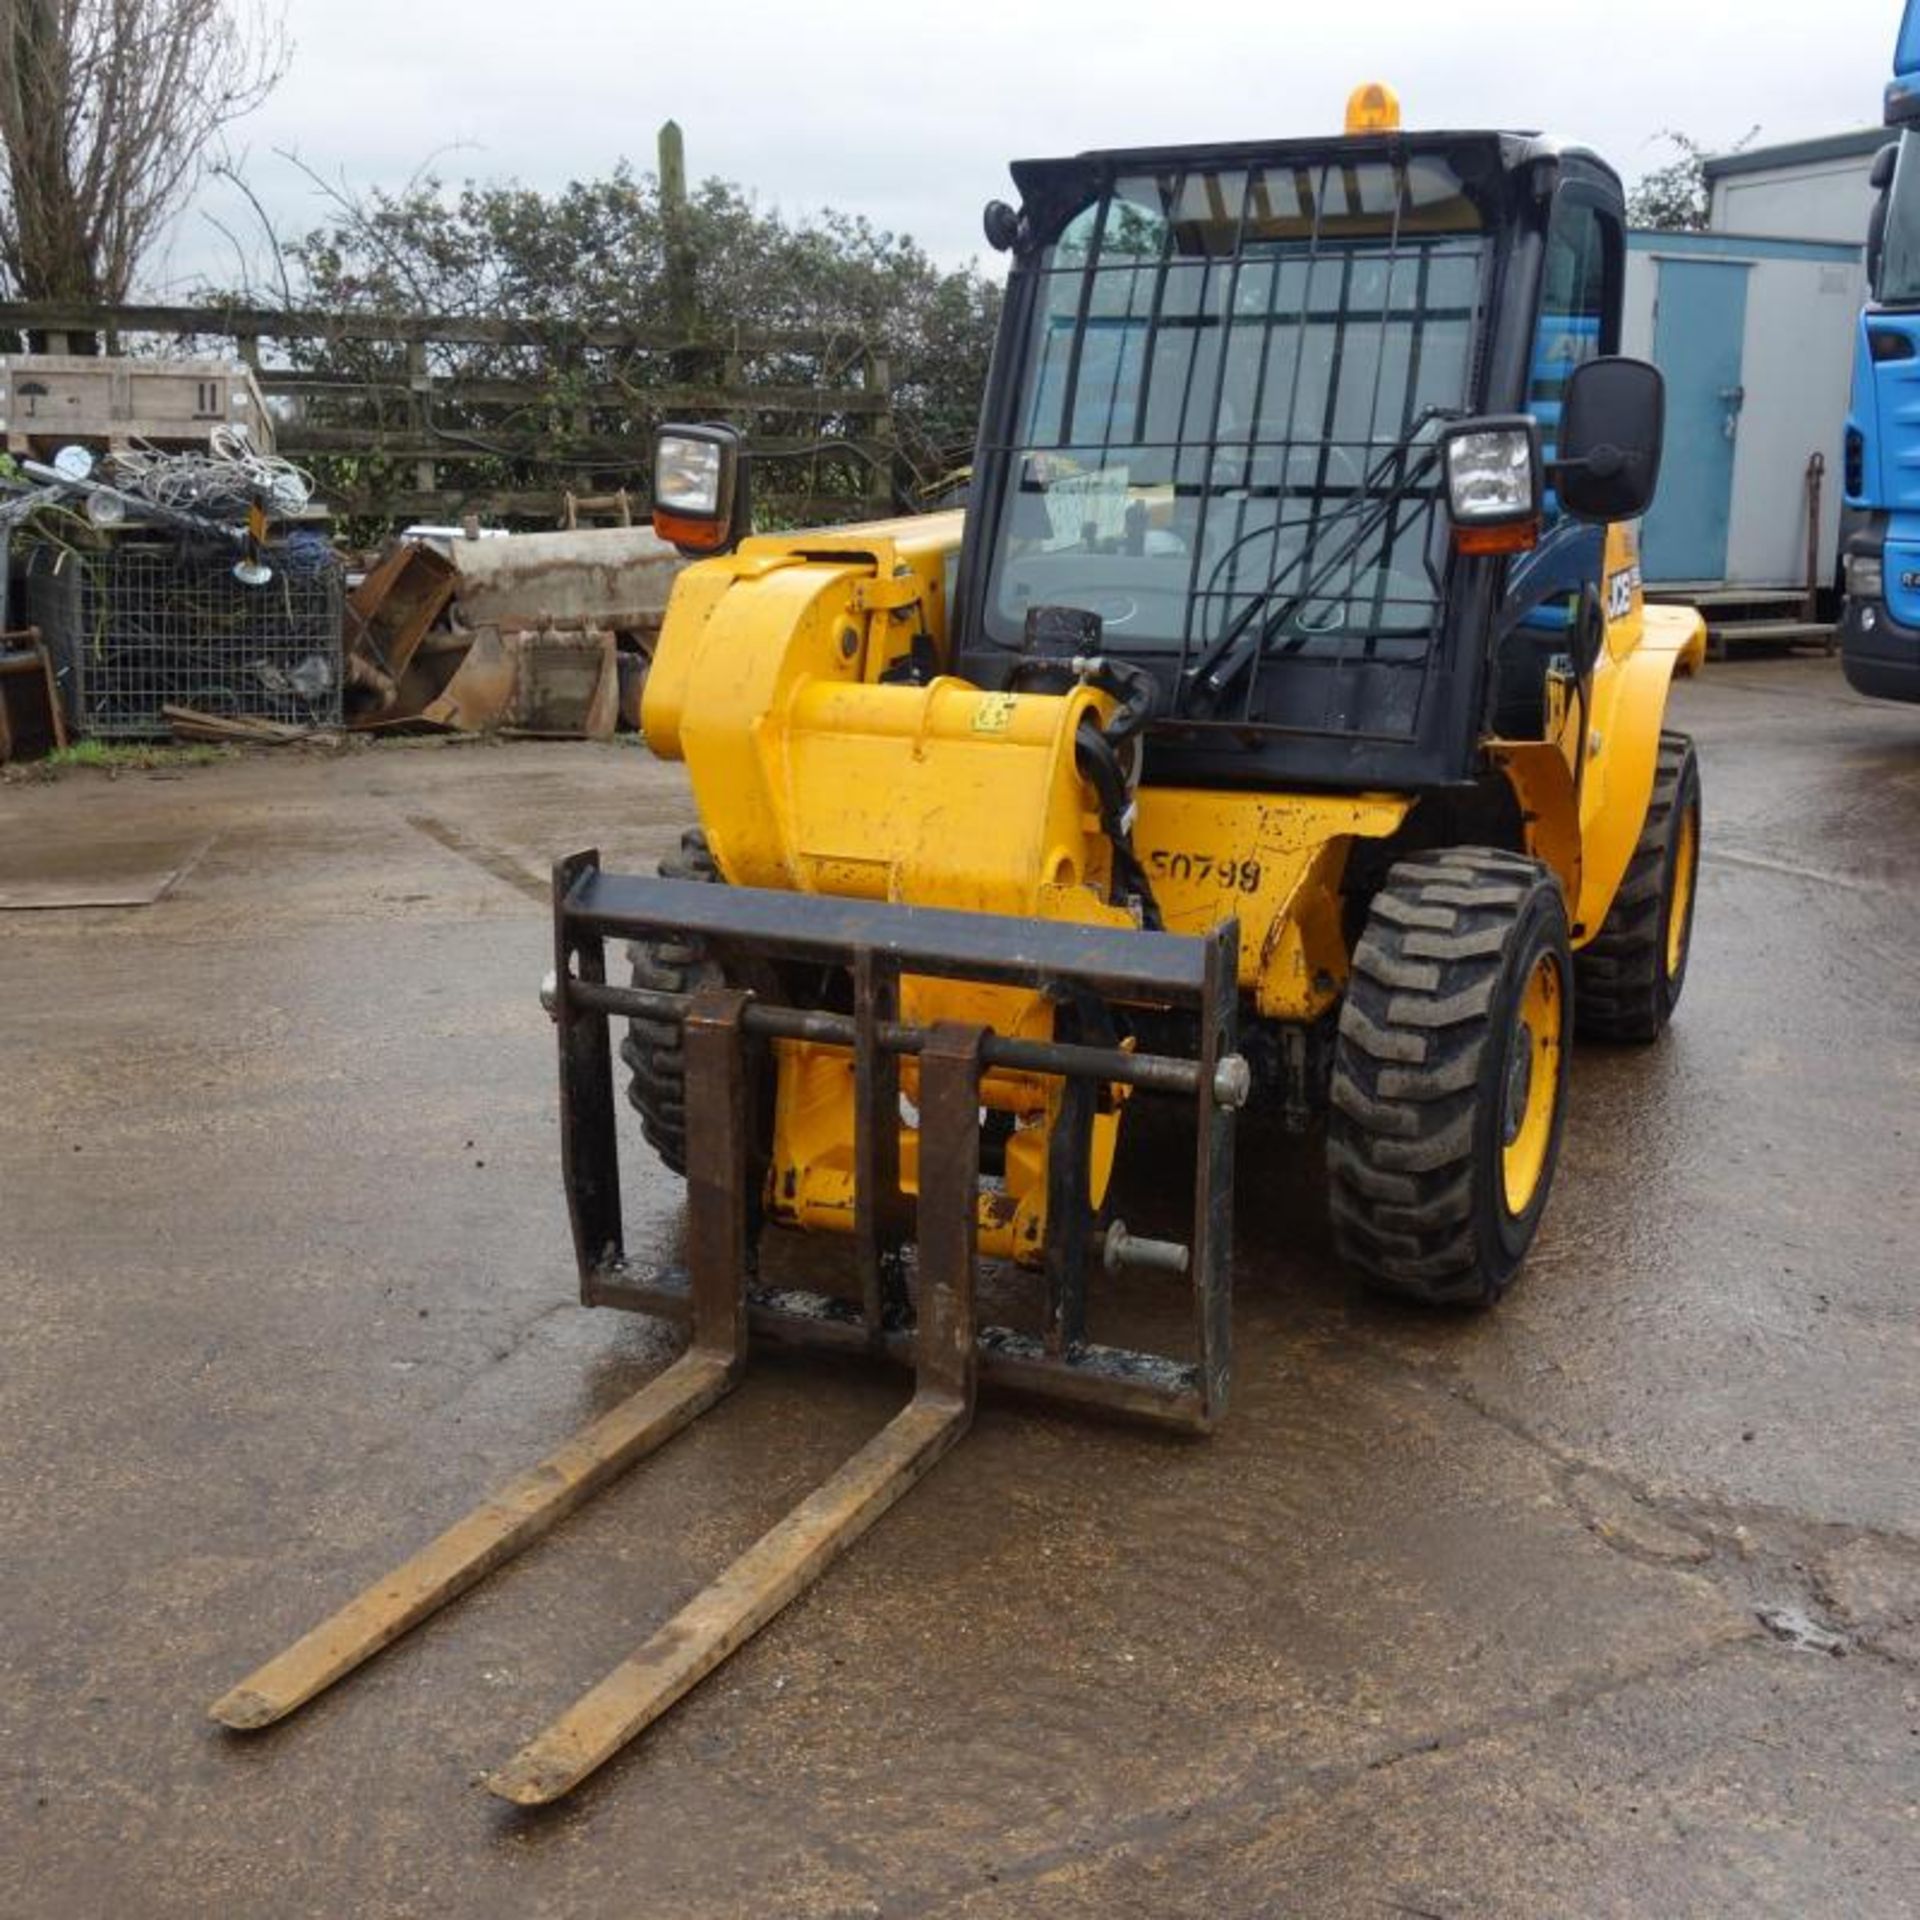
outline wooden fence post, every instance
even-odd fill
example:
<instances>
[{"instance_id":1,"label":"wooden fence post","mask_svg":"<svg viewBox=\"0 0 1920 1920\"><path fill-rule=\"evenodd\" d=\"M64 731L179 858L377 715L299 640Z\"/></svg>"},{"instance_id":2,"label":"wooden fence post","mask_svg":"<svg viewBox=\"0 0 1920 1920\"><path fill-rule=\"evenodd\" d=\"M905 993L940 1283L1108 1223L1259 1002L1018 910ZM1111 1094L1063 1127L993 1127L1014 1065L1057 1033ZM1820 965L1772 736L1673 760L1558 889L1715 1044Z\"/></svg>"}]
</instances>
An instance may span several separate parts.
<instances>
[{"instance_id":1,"label":"wooden fence post","mask_svg":"<svg viewBox=\"0 0 1920 1920\"><path fill-rule=\"evenodd\" d=\"M658 131L658 174L664 248L664 275L669 324L679 344L671 359L672 377L679 385L700 383L700 356L691 346L699 329L696 256L688 226L686 173L683 134L677 123L669 118Z\"/></svg>"},{"instance_id":2,"label":"wooden fence post","mask_svg":"<svg viewBox=\"0 0 1920 1920\"><path fill-rule=\"evenodd\" d=\"M410 425L419 443L426 443L432 431L431 410L432 381L428 363L425 338L415 336L408 339L406 353L409 394L408 410ZM431 494L437 491L438 483L436 462L430 457L416 458L414 480L415 490L422 494Z\"/></svg>"},{"instance_id":3,"label":"wooden fence post","mask_svg":"<svg viewBox=\"0 0 1920 1920\"><path fill-rule=\"evenodd\" d=\"M863 384L868 391L886 397L888 404L872 416L870 451L874 457L868 467L866 493L870 506L884 516L891 516L895 507L894 484L895 447L891 403L890 363L886 352L869 346L863 357Z\"/></svg>"}]
</instances>

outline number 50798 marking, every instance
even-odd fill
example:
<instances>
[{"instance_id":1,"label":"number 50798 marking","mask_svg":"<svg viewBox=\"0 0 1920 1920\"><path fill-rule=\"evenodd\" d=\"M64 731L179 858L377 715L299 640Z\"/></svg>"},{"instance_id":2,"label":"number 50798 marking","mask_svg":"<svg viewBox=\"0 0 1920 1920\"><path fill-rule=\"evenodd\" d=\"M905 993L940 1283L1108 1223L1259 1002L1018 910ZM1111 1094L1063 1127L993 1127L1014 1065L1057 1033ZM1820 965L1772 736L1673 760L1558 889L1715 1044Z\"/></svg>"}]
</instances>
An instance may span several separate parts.
<instances>
[{"instance_id":1,"label":"number 50798 marking","mask_svg":"<svg viewBox=\"0 0 1920 1920\"><path fill-rule=\"evenodd\" d=\"M1260 861L1253 859L1217 859L1211 854L1154 849L1149 856L1149 868L1155 877L1179 882L1187 881L1211 882L1247 894L1257 893L1261 884L1262 872Z\"/></svg>"}]
</instances>

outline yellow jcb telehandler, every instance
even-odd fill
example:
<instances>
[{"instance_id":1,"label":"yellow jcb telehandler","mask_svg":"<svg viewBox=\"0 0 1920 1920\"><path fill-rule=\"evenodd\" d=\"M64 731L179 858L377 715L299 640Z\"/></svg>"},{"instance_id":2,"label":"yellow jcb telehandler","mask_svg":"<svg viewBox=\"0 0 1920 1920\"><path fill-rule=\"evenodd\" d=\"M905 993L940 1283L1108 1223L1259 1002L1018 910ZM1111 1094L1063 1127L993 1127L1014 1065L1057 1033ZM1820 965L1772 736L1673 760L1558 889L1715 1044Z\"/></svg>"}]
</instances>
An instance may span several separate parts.
<instances>
[{"instance_id":1,"label":"yellow jcb telehandler","mask_svg":"<svg viewBox=\"0 0 1920 1920\"><path fill-rule=\"evenodd\" d=\"M543 995L559 1030L564 1167L584 1299L682 1320L691 1344L668 1371L217 1703L232 1728L277 1720L496 1565L730 1389L758 1337L896 1359L916 1371L911 1402L865 1449L489 1782L514 1802L551 1801L607 1758L799 1592L966 1429L977 1380L1205 1431L1227 1402L1235 1113L1249 1102L1324 1137L1336 1244L1371 1283L1438 1304L1490 1302L1508 1285L1540 1226L1560 1144L1573 1032L1647 1042L1665 1026L1685 979L1699 847L1699 779L1689 741L1662 728L1670 678L1704 656L1698 616L1643 604L1633 525L1655 490L1663 414L1658 372L1617 355L1624 253L1621 183L1592 153L1524 133L1403 133L1386 89L1361 88L1342 138L1090 154L1014 167L1020 203L987 208L987 236L1012 262L965 511L819 532L749 537L743 448L727 427L667 428L657 449L655 524L700 559L677 582L644 700L648 743L688 767L700 823L658 879L609 874L589 852L555 868L555 969ZM616 1140L615 1019L628 1091L654 1150L688 1181L685 1271L646 1272L625 1257ZM1184 1238L1131 1231L1112 1189L1118 1135L1138 1101L1182 1104L1196 1146ZM767 1284L758 1255L779 1231L846 1237L845 1285ZM1116 1300L1163 1324L1170 1289L1190 1298L1178 1352L1120 1343ZM631 941L631 981L609 979L607 940Z\"/></svg>"}]
</instances>

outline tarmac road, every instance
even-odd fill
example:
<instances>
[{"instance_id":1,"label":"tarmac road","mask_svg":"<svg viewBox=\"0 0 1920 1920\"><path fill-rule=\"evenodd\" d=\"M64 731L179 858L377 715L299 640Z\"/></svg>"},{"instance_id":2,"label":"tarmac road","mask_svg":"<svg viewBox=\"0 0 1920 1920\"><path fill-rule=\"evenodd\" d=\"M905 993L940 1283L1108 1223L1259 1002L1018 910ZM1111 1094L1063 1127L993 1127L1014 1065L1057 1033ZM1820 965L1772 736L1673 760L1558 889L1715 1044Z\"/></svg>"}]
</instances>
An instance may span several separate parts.
<instances>
[{"instance_id":1,"label":"tarmac road","mask_svg":"<svg viewBox=\"0 0 1920 1920\"><path fill-rule=\"evenodd\" d=\"M597 840L611 865L652 862L688 815L681 776L632 747L452 745L0 788L0 843L212 841L157 906L0 915L0 1906L27 1916L943 1916L1913 1914L1920 1863L1920 711L1858 701L1828 661L1716 665L1677 700L1702 749L1709 825L1693 972L1677 1027L1652 1053L1581 1053L1558 1192L1529 1272L1497 1314L1432 1317L1361 1296L1327 1258L1310 1155L1249 1133L1242 1146L1237 1405L1217 1438L1195 1444L990 1400L972 1437L805 1598L566 1805L523 1817L473 1786L858 1444L899 1401L899 1379L832 1362L766 1361L731 1400L523 1560L279 1730L236 1739L207 1723L208 1701L495 1484L659 1368L670 1341L648 1322L577 1309L556 1157L551 1032L533 997L550 952L541 877L552 854ZM627 1128L635 1249L671 1252L678 1201Z\"/></svg>"}]
</instances>

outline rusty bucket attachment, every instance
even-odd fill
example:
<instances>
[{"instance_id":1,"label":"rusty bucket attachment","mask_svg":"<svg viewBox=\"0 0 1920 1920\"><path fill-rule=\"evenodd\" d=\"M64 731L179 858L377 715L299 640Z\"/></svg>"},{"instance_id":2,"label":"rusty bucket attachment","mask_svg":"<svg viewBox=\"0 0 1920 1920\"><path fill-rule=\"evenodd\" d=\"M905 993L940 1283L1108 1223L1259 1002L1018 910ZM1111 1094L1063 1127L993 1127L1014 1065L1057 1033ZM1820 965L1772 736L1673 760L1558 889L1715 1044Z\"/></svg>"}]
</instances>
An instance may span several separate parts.
<instances>
[{"instance_id":1,"label":"rusty bucket attachment","mask_svg":"<svg viewBox=\"0 0 1920 1920\"><path fill-rule=\"evenodd\" d=\"M806 1588L961 1437L971 1420L976 1379L1205 1431L1223 1410L1228 1375L1232 1130L1247 1074L1234 1049L1237 937L1231 924L1199 939L610 875L590 852L555 867L556 971L543 994L559 1034L563 1166L584 1300L670 1316L689 1328L689 1349L677 1362L216 1702L212 1717L237 1731L274 1724L518 1553L626 1468L662 1444L737 1384L753 1337L880 1355L912 1364L915 1390L906 1407L826 1482L486 1783L523 1806L554 1801L618 1751ZM1184 1358L1092 1344L1085 1339L1086 1274L1096 1255L1081 1168L1056 1136L1049 1175L1054 1212L1041 1335L975 1326L981 1079L993 1067L1060 1077L1069 1088L1121 1084L1191 1101L1199 1127L1191 1247L1107 1233L1104 1257L1187 1276L1193 1291L1192 1351ZM851 1050L857 1091L859 1300L756 1284L752 1043L782 1036ZM686 1272L643 1276L625 1260L618 1173L610 1016L683 1022L687 1041L688 1219ZM974 1024L910 1025L895 1017L903 975L1021 985L1188 1013L1199 1042L1190 1057L1008 1037ZM748 954L845 968L855 984L850 1016L715 987L681 995L607 984L605 940L664 933L698 941L717 958ZM919 1194L899 1188L900 1058L918 1058ZM1085 1129L1093 1101L1062 1097L1055 1130Z\"/></svg>"}]
</instances>

